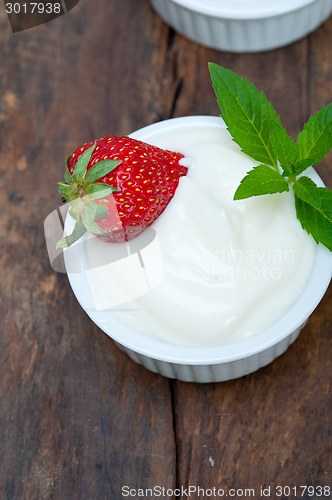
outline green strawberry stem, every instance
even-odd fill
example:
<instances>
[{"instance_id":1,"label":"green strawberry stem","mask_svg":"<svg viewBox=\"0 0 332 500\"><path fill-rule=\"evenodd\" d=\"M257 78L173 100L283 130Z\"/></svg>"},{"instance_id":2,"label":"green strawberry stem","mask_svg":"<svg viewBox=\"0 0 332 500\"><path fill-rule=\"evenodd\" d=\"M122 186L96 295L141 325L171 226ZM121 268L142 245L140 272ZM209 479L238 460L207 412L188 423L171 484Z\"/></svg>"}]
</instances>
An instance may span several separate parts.
<instances>
[{"instance_id":1,"label":"green strawberry stem","mask_svg":"<svg viewBox=\"0 0 332 500\"><path fill-rule=\"evenodd\" d=\"M72 174L68 171L68 164L71 157L67 158L67 167L65 173L65 182L59 182L58 187L63 201L70 204L70 214L76 221L73 233L61 239L57 244L57 248L63 248L68 247L83 236L88 231L98 234L107 234L98 225L95 221L101 217L105 217L108 213L106 206L102 204L95 204L93 200L104 198L108 196L115 191L119 191L115 187L96 182L116 168L122 162L114 160L103 160L95 164L87 171L88 165L96 145L95 143L81 155L78 159Z\"/></svg>"}]
</instances>

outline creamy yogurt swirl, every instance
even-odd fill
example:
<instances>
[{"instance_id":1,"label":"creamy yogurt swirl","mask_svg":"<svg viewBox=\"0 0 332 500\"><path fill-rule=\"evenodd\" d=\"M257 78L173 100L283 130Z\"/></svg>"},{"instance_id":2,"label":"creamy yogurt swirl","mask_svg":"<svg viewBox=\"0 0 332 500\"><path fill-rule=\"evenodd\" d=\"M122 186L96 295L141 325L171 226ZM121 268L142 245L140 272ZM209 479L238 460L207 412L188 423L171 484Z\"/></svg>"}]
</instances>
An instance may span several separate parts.
<instances>
[{"instance_id":1,"label":"creamy yogurt swirl","mask_svg":"<svg viewBox=\"0 0 332 500\"><path fill-rule=\"evenodd\" d=\"M167 208L151 227L155 234L153 243L137 253L134 248L144 247L144 233L134 240L134 247L127 249L129 257L117 261L117 265L96 266L96 262L102 262L112 246L120 254L122 245L107 245L95 238L89 239L84 251L86 273L97 309L116 308L116 313L124 322L145 334L175 345L201 346L216 345L239 341L260 332L280 318L299 296L306 284L313 265L316 245L301 227L296 217L292 192L263 196L237 201L233 200L234 193L244 175L258 164L239 150L226 129L212 127L185 131L158 137L151 142L157 146L181 152L185 155L184 163L189 167L188 176L182 177L174 197ZM138 261L145 278L134 273ZM143 278L146 288L140 286Z\"/></svg>"}]
</instances>

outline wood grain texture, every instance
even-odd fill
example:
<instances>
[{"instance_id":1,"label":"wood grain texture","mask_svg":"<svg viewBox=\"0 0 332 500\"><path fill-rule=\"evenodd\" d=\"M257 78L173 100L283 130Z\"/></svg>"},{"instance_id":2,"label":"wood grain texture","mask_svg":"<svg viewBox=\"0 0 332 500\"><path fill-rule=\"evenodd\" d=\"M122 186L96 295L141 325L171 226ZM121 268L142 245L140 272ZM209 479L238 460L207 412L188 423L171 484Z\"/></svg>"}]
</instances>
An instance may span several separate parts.
<instances>
[{"instance_id":1,"label":"wood grain texture","mask_svg":"<svg viewBox=\"0 0 332 500\"><path fill-rule=\"evenodd\" d=\"M323 485L332 483L331 393L332 347L331 287L295 344L271 365L247 377L221 384L197 385L168 380L147 371L130 360L86 317L73 295L65 275L53 272L47 258L43 229L44 218L59 205L56 182L62 179L65 158L79 144L107 134L121 135L158 120L190 114L220 114L206 68L209 61L228 67L252 81L268 96L279 113L283 124L295 138L309 116L332 100L332 17L313 34L288 47L262 54L230 54L204 48L174 33L155 14L147 0L105 0L82 1L70 13L45 25L13 35L4 11L0 6L0 203L1 277L0 310L0 498L6 500L77 500L122 499L121 487L146 488L161 485L168 489L192 484L207 488L257 488L261 485ZM320 172L327 185L332 188L332 153L320 165Z\"/></svg>"}]
</instances>

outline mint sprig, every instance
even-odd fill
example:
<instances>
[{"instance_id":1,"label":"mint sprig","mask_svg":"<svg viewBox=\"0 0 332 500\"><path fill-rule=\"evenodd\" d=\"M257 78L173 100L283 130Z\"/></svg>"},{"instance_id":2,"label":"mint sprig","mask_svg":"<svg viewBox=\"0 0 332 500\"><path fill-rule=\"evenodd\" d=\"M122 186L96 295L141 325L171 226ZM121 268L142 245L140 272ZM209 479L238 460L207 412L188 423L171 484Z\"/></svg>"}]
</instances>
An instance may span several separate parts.
<instances>
[{"instance_id":1,"label":"mint sprig","mask_svg":"<svg viewBox=\"0 0 332 500\"><path fill-rule=\"evenodd\" d=\"M242 180L234 195L234 201L255 196L285 192L293 189L295 197L296 213L301 225L314 239L317 243L321 243L332 251L332 189L318 187L311 178L303 175L309 167L320 162L332 148L332 103L326 106L308 120L299 134L296 143L282 126L278 115L263 93L258 91L254 85L230 70L210 62L209 67L212 81L223 119L230 133L243 152L261 164L251 169Z\"/></svg>"}]
</instances>

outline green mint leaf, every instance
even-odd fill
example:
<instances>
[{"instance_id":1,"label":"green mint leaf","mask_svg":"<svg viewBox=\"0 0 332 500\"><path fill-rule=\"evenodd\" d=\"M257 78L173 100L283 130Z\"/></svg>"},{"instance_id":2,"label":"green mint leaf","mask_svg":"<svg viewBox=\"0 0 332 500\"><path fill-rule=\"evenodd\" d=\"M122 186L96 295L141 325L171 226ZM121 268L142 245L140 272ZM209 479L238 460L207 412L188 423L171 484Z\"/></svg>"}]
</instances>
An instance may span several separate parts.
<instances>
[{"instance_id":1,"label":"green mint leaf","mask_svg":"<svg viewBox=\"0 0 332 500\"><path fill-rule=\"evenodd\" d=\"M89 148L80 155L74 168L73 175L73 179L77 182L82 182L86 173L88 164L92 155L93 152L96 145L95 143L94 145Z\"/></svg>"},{"instance_id":2,"label":"green mint leaf","mask_svg":"<svg viewBox=\"0 0 332 500\"><path fill-rule=\"evenodd\" d=\"M296 160L296 147L294 142L285 129L278 123L274 121L271 121L270 125L271 141L272 147L275 153L280 164L285 173L289 174L293 173L293 169L292 165Z\"/></svg>"},{"instance_id":3,"label":"green mint leaf","mask_svg":"<svg viewBox=\"0 0 332 500\"><path fill-rule=\"evenodd\" d=\"M311 158L305 158L307 159L297 160L291 167L291 173L284 173L288 175L294 174L292 175L298 175L303 172L308 168L313 165L316 161L315 159Z\"/></svg>"},{"instance_id":4,"label":"green mint leaf","mask_svg":"<svg viewBox=\"0 0 332 500\"><path fill-rule=\"evenodd\" d=\"M234 195L234 200L238 200L261 195L279 193L289 191L289 185L285 178L278 172L266 165L261 164L253 168L242 180Z\"/></svg>"},{"instance_id":5,"label":"green mint leaf","mask_svg":"<svg viewBox=\"0 0 332 500\"><path fill-rule=\"evenodd\" d=\"M332 190L330 189L318 187L318 189L320 200L320 207L317 208L302 200L297 196L295 194L295 203L297 216L302 226L308 233L312 235L314 239L317 243L321 243L331 251L332 251Z\"/></svg>"},{"instance_id":6,"label":"green mint leaf","mask_svg":"<svg viewBox=\"0 0 332 500\"><path fill-rule=\"evenodd\" d=\"M277 157L272 146L271 141L270 125L272 121L280 123L279 117L277 115L271 104L266 98L264 94L259 92L254 85L248 82L245 78L241 78L230 70L221 67L210 62L209 66L212 82L222 114L223 119L226 125L235 142L241 147L242 151L254 159L262 163L278 168Z\"/></svg>"},{"instance_id":7,"label":"green mint leaf","mask_svg":"<svg viewBox=\"0 0 332 500\"><path fill-rule=\"evenodd\" d=\"M308 122L304 125L303 130L298 136L296 144L298 160L312 158L316 160L312 163L319 163L332 148L332 103L322 109L308 120Z\"/></svg>"},{"instance_id":8,"label":"green mint leaf","mask_svg":"<svg viewBox=\"0 0 332 500\"><path fill-rule=\"evenodd\" d=\"M92 166L90 170L88 172L85 179L86 184L91 184L94 182L110 173L113 170L121 163L121 161L111 160L104 160L99 162Z\"/></svg>"},{"instance_id":9,"label":"green mint leaf","mask_svg":"<svg viewBox=\"0 0 332 500\"><path fill-rule=\"evenodd\" d=\"M293 188L295 195L303 201L316 208L320 208L321 204L320 194L317 186L313 180L305 176L303 176L294 181Z\"/></svg>"},{"instance_id":10,"label":"green mint leaf","mask_svg":"<svg viewBox=\"0 0 332 500\"><path fill-rule=\"evenodd\" d=\"M69 235L63 238L57 242L56 248L65 248L70 246L75 242L81 238L87 231L87 229L85 228L81 218L78 218L75 225L74 229L71 235Z\"/></svg>"}]
</instances>

